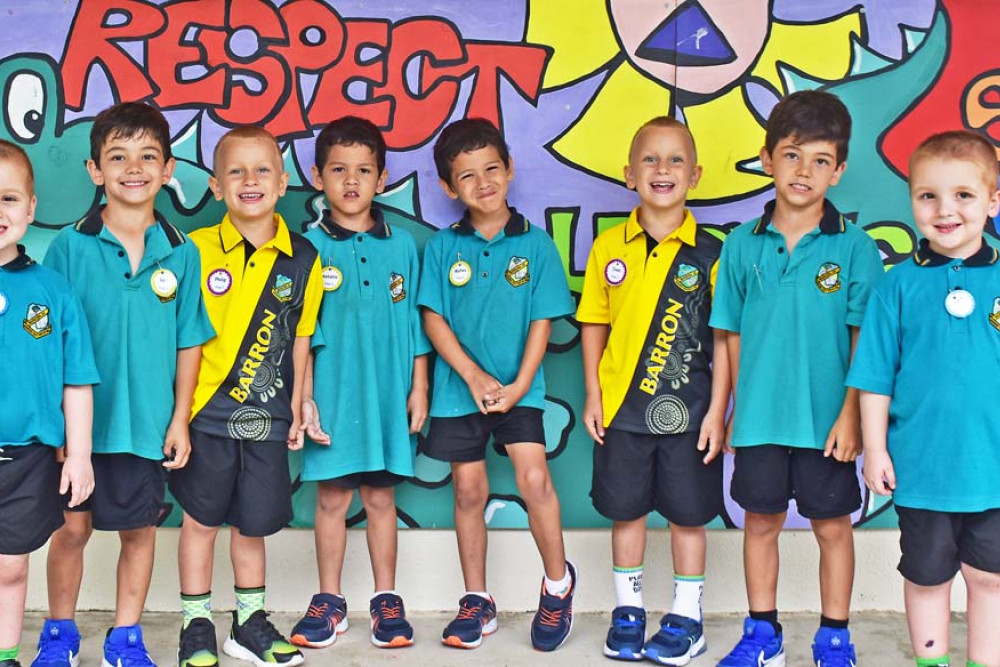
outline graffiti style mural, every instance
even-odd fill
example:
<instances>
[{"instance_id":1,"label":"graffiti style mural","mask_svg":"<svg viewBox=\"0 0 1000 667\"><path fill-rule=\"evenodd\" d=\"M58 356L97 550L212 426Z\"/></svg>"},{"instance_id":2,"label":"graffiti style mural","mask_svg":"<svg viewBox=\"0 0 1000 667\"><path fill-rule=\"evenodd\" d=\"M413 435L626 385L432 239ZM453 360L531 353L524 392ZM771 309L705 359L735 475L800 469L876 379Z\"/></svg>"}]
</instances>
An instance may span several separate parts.
<instances>
[{"instance_id":1,"label":"graffiti style mural","mask_svg":"<svg viewBox=\"0 0 1000 667\"><path fill-rule=\"evenodd\" d=\"M207 191L213 146L230 126L247 123L264 125L280 138L292 184L278 209L293 226L314 223L324 204L308 181L313 139L324 123L345 113L366 117L383 128L389 148L390 185L379 200L389 220L412 231L420 242L461 213L438 187L429 148L444 124L465 116L485 116L503 127L517 166L511 202L556 239L572 289L579 293L587 254L595 234L625 218L637 201L620 179L634 128L652 116L670 113L687 122L697 139L704 176L690 204L701 223L722 237L734 224L755 218L771 194L757 155L764 138L763 122L779 98L798 89L827 89L843 98L855 120L848 171L830 195L836 205L875 238L889 267L908 257L916 243L905 183L907 155L927 133L961 126L983 133L1000 150L1000 55L983 48L1000 29L1000 18L988 0L380 0L372 3L330 0L8 0L0 16L0 136L23 145L36 165L39 207L27 241L31 254L42 256L53 234L95 205L97 195L84 169L91 121L99 110L118 100L146 100L163 110L171 124L178 169L156 205L186 231L218 221L225 212ZM550 394L545 418L548 452L567 527L606 526L589 504L591 444L576 416L583 403L578 327L569 318L556 323L545 365ZM451 492L448 466L418 455L415 478L399 490L400 523L412 527L450 527ZM492 493L486 513L490 526L524 528L528 522L509 465L488 451ZM896 524L890 501L870 496L854 518L859 525L881 527ZM311 526L315 491L309 484L296 484L294 526ZM729 500L716 528L742 526L741 510ZM353 506L351 524L365 520L360 505ZM806 525L792 511L789 525ZM176 507L167 522L179 521Z\"/></svg>"}]
</instances>

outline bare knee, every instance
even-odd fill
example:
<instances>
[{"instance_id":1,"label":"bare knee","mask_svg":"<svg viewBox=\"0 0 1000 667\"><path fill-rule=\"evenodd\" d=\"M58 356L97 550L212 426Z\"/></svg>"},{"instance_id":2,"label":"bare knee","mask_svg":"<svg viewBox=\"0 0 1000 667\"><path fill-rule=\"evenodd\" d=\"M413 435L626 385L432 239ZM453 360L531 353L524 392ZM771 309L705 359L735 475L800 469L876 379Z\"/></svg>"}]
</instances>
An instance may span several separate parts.
<instances>
[{"instance_id":1,"label":"bare knee","mask_svg":"<svg viewBox=\"0 0 1000 667\"><path fill-rule=\"evenodd\" d=\"M748 538L759 539L777 540L784 523L785 513L773 515L747 512L745 518L745 532Z\"/></svg>"},{"instance_id":2,"label":"bare knee","mask_svg":"<svg viewBox=\"0 0 1000 667\"><path fill-rule=\"evenodd\" d=\"M538 503L543 503L554 496L554 490L548 469L544 466L534 466L517 472L517 484L519 492L527 504L532 505Z\"/></svg>"},{"instance_id":3,"label":"bare knee","mask_svg":"<svg viewBox=\"0 0 1000 667\"><path fill-rule=\"evenodd\" d=\"M962 573L969 593L976 594L994 596L1000 596L1000 574L988 572L963 564L962 567Z\"/></svg>"},{"instance_id":4,"label":"bare knee","mask_svg":"<svg viewBox=\"0 0 1000 667\"><path fill-rule=\"evenodd\" d=\"M29 558L26 556L0 556L0 587L18 587L26 585L28 572Z\"/></svg>"},{"instance_id":5,"label":"bare knee","mask_svg":"<svg viewBox=\"0 0 1000 667\"><path fill-rule=\"evenodd\" d=\"M85 549L93 530L89 515L85 513L77 513L66 513L66 522L54 535L54 541L57 545L57 549L77 551Z\"/></svg>"},{"instance_id":6,"label":"bare knee","mask_svg":"<svg viewBox=\"0 0 1000 667\"><path fill-rule=\"evenodd\" d=\"M318 487L317 498L317 511L322 513L331 517L345 517L353 497L353 490L334 486L329 484L320 484Z\"/></svg>"},{"instance_id":7,"label":"bare knee","mask_svg":"<svg viewBox=\"0 0 1000 667\"><path fill-rule=\"evenodd\" d=\"M395 513L395 496L393 487L375 487L361 486L360 493L362 503L367 514L382 514Z\"/></svg>"},{"instance_id":8,"label":"bare knee","mask_svg":"<svg viewBox=\"0 0 1000 667\"><path fill-rule=\"evenodd\" d=\"M219 530L219 526L209 526L202 524L186 513L185 513L182 520L182 535L186 534L197 539L214 539Z\"/></svg>"},{"instance_id":9,"label":"bare knee","mask_svg":"<svg viewBox=\"0 0 1000 667\"><path fill-rule=\"evenodd\" d=\"M463 512L468 512L470 511L481 512L485 507L488 496L488 485L478 480L464 480L460 481L456 481L454 488L456 510Z\"/></svg>"},{"instance_id":10,"label":"bare knee","mask_svg":"<svg viewBox=\"0 0 1000 667\"><path fill-rule=\"evenodd\" d=\"M822 546L843 544L852 542L853 538L853 529L849 516L845 516L833 519L817 520L812 520L812 529L818 543Z\"/></svg>"}]
</instances>

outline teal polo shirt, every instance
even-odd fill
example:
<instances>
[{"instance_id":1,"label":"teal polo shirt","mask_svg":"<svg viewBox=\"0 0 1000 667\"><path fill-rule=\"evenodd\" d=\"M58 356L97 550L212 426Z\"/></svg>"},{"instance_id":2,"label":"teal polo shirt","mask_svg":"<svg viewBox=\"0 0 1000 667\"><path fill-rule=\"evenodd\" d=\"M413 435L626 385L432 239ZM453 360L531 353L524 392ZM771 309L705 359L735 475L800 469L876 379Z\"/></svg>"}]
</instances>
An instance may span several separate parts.
<instances>
[{"instance_id":1,"label":"teal polo shirt","mask_svg":"<svg viewBox=\"0 0 1000 667\"><path fill-rule=\"evenodd\" d=\"M324 430L332 438L329 447L307 441L304 450L302 477L304 481L326 480L360 472L387 470L400 476L412 477L416 438L409 433L407 401L411 387L414 357L430 353L431 347L423 331L417 300L420 269L415 240L407 231L387 225L380 211L372 208L375 226L362 234L345 229L330 218L328 210L318 226L304 235L316 247L323 270L323 295L312 345L314 354L313 393Z\"/></svg>"},{"instance_id":2,"label":"teal polo shirt","mask_svg":"<svg viewBox=\"0 0 1000 667\"><path fill-rule=\"evenodd\" d=\"M533 226L512 208L510 220L494 238L487 242L471 224L467 214L458 222L437 232L426 244L418 304L441 315L456 335L464 350L483 370L505 385L514 381L519 371L530 325L535 320L559 318L573 313L575 309L559 254L553 241L544 231ZM465 382L440 356L435 364L433 396L430 412L431 417L455 417L479 412ZM528 391L516 405L544 409L545 383L541 365Z\"/></svg>"},{"instance_id":3,"label":"teal polo shirt","mask_svg":"<svg viewBox=\"0 0 1000 667\"><path fill-rule=\"evenodd\" d=\"M732 442L735 447L773 444L803 448L822 449L845 399L844 379L850 362L851 336L849 327L860 327L871 286L884 272L880 254L872 238L863 230L847 222L828 200L819 225L800 240L790 255L783 236L771 223L774 207L771 201L760 219L732 230L723 246L710 321L711 327L741 334L741 345Z\"/></svg>"},{"instance_id":4,"label":"teal polo shirt","mask_svg":"<svg viewBox=\"0 0 1000 667\"><path fill-rule=\"evenodd\" d=\"M154 460L163 459L162 444L174 409L174 386L177 350L200 345L214 336L202 299L200 287L201 268L198 250L185 235L157 214L155 223L146 230L144 255L134 276L124 247L103 224L100 207L76 224L61 231L51 242L44 263L65 277L81 299L94 343L94 353L102 381L94 390L93 452L98 454L127 453ZM163 268L177 280L174 295L161 297L153 290L153 274Z\"/></svg>"},{"instance_id":5,"label":"teal polo shirt","mask_svg":"<svg viewBox=\"0 0 1000 667\"><path fill-rule=\"evenodd\" d=\"M947 512L977 512L1000 507L1000 485L996 484L1000 463L1000 421L996 417L1000 371L1000 264L997 251L984 242L979 252L963 261L936 254L923 239L913 260L896 265L874 289L865 315L857 351L847 379L848 386L890 397L888 445L898 483L892 499L899 506ZM963 319L950 315L945 306L946 294L965 289L976 302L972 313Z\"/></svg>"},{"instance_id":6,"label":"teal polo shirt","mask_svg":"<svg viewBox=\"0 0 1000 667\"><path fill-rule=\"evenodd\" d=\"M51 270L37 264L25 254L24 246L18 246L19 255L16 259L0 267L0 357L4 371L0 377L0 395L5 397L6 409L0 409L0 447L40 444L58 447L65 445L65 422L62 406L64 385L97 385L99 377L94 361L89 330L81 304L63 277Z\"/></svg>"}]
</instances>

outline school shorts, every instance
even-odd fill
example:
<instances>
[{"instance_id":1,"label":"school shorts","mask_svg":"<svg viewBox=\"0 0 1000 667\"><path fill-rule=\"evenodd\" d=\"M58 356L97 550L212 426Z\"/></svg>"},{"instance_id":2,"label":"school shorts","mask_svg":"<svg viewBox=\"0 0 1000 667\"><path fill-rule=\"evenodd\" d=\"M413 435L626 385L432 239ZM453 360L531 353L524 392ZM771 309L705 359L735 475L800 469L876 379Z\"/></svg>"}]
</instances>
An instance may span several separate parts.
<instances>
[{"instance_id":1,"label":"school shorts","mask_svg":"<svg viewBox=\"0 0 1000 667\"><path fill-rule=\"evenodd\" d=\"M90 512L93 529L104 531L124 531L156 526L165 518L165 502L166 473L161 461L149 459L126 453L93 454L91 458L95 480L94 492L84 503L72 508L64 506L65 510L72 512Z\"/></svg>"},{"instance_id":2,"label":"school shorts","mask_svg":"<svg viewBox=\"0 0 1000 667\"><path fill-rule=\"evenodd\" d=\"M822 520L846 516L860 508L862 500L856 462L838 462L833 456L823 457L823 450L800 448L777 445L759 445L736 448L731 491L732 498L746 511L762 514L779 514L788 510L788 500L795 499L799 514L808 519Z\"/></svg>"},{"instance_id":3,"label":"school shorts","mask_svg":"<svg viewBox=\"0 0 1000 667\"><path fill-rule=\"evenodd\" d=\"M59 495L60 467L55 460L55 448L39 444L0 447L0 555L24 555L39 549L64 522L61 499Z\"/></svg>"},{"instance_id":4,"label":"school shorts","mask_svg":"<svg viewBox=\"0 0 1000 667\"><path fill-rule=\"evenodd\" d=\"M451 462L471 462L485 460L487 444L492 436L494 448L498 454L506 455L506 445L521 443L538 443L544 447L545 439L542 409L527 407L515 407L505 413L475 413L458 417L432 417L428 434L424 442L422 451L427 456L434 459Z\"/></svg>"},{"instance_id":5,"label":"school shorts","mask_svg":"<svg viewBox=\"0 0 1000 667\"><path fill-rule=\"evenodd\" d=\"M409 478L384 470L353 473L334 478L319 481L320 484L326 484L345 489L358 489L362 486L378 488L387 488L397 486Z\"/></svg>"},{"instance_id":6,"label":"school shorts","mask_svg":"<svg viewBox=\"0 0 1000 667\"><path fill-rule=\"evenodd\" d=\"M606 429L603 445L594 444L591 498L595 508L600 514L615 521L631 521L642 517L655 510L672 523L681 526L704 526L721 513L724 505L723 488L723 458L721 454L706 466L703 462L705 452L697 450L698 432L667 435L633 433L615 429Z\"/></svg>"},{"instance_id":7,"label":"school shorts","mask_svg":"<svg viewBox=\"0 0 1000 667\"><path fill-rule=\"evenodd\" d=\"M293 516L287 443L283 441L264 442L239 440L208 435L191 428L191 455L186 467L170 472L168 485L171 492L186 513L205 526L219 526L226 524L236 527L246 537L264 537L276 533L288 524Z\"/></svg>"},{"instance_id":8,"label":"school shorts","mask_svg":"<svg viewBox=\"0 0 1000 667\"><path fill-rule=\"evenodd\" d=\"M920 586L935 586L950 581L960 569L962 563L986 572L1000 573L1000 509L992 509L980 512L968 513L943 512L897 506L896 510L899 520L901 556L898 569L904 578Z\"/></svg>"}]
</instances>

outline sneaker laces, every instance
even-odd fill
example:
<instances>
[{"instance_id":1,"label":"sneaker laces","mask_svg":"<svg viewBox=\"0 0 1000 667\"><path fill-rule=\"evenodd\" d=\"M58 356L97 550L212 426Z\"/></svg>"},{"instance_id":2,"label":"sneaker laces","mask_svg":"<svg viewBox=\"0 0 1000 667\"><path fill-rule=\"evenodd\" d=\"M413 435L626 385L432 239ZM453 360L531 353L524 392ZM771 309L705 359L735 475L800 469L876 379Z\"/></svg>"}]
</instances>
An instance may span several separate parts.
<instances>
[{"instance_id":1,"label":"sneaker laces","mask_svg":"<svg viewBox=\"0 0 1000 667\"><path fill-rule=\"evenodd\" d=\"M156 667L149 655L145 647L140 643L136 643L128 642L119 653L121 664L127 667L134 667L140 665L146 667Z\"/></svg>"},{"instance_id":2,"label":"sneaker laces","mask_svg":"<svg viewBox=\"0 0 1000 667\"><path fill-rule=\"evenodd\" d=\"M203 650L212 646L215 644L215 626L209 622L196 622L204 619L194 619L181 634L181 653L185 653L193 649Z\"/></svg>"},{"instance_id":3,"label":"sneaker laces","mask_svg":"<svg viewBox=\"0 0 1000 667\"><path fill-rule=\"evenodd\" d=\"M45 640L39 642L38 650L38 654L35 661L44 663L61 662L66 662L69 650L68 641L63 639L62 634L58 631L55 633L46 633Z\"/></svg>"},{"instance_id":4,"label":"sneaker laces","mask_svg":"<svg viewBox=\"0 0 1000 667\"><path fill-rule=\"evenodd\" d=\"M463 602L460 607L456 620L472 620L476 618L483 607L483 604L475 605Z\"/></svg>"},{"instance_id":5,"label":"sneaker laces","mask_svg":"<svg viewBox=\"0 0 1000 667\"><path fill-rule=\"evenodd\" d=\"M284 641L284 637L280 633L268 619L268 614L263 611L257 611L246 622L243 626L256 645L266 648L270 646L277 641Z\"/></svg>"},{"instance_id":6,"label":"sneaker laces","mask_svg":"<svg viewBox=\"0 0 1000 667\"><path fill-rule=\"evenodd\" d=\"M539 624L552 627L559 627L561 623L561 619L563 614L563 608L550 609L542 606L539 610Z\"/></svg>"},{"instance_id":7,"label":"sneaker laces","mask_svg":"<svg viewBox=\"0 0 1000 667\"><path fill-rule=\"evenodd\" d=\"M399 619L403 617L401 606L397 604L390 605L386 602L382 601L377 612L381 619L386 620Z\"/></svg>"},{"instance_id":8,"label":"sneaker laces","mask_svg":"<svg viewBox=\"0 0 1000 667\"><path fill-rule=\"evenodd\" d=\"M310 604L305 616L308 618L312 618L323 619L329 608L329 603L324 602L324 603L317 605Z\"/></svg>"}]
</instances>

